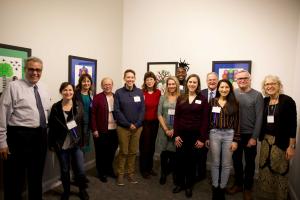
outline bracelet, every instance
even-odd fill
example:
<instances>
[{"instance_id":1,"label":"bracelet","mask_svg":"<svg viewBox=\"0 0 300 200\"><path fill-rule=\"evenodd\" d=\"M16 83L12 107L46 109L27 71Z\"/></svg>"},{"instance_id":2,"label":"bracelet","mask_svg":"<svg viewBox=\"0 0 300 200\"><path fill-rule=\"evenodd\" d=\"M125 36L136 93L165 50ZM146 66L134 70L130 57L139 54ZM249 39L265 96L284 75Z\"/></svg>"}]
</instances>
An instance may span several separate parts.
<instances>
[{"instance_id":1,"label":"bracelet","mask_svg":"<svg viewBox=\"0 0 300 200\"><path fill-rule=\"evenodd\" d=\"M292 144L289 146L293 149L297 148L296 147L296 144Z\"/></svg>"}]
</instances>

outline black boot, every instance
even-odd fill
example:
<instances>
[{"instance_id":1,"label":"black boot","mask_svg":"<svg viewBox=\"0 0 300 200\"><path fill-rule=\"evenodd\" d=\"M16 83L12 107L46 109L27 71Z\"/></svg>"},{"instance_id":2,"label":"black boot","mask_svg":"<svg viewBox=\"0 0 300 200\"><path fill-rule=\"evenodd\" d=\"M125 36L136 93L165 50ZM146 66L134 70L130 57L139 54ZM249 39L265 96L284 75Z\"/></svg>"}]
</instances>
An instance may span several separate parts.
<instances>
[{"instance_id":1,"label":"black boot","mask_svg":"<svg viewBox=\"0 0 300 200\"><path fill-rule=\"evenodd\" d=\"M70 179L69 172L65 173L62 173L61 178L63 189L63 194L61 196L61 200L69 200L70 190Z\"/></svg>"},{"instance_id":2,"label":"black boot","mask_svg":"<svg viewBox=\"0 0 300 200\"><path fill-rule=\"evenodd\" d=\"M219 197L219 188L217 187L212 186L212 200L220 200Z\"/></svg>"},{"instance_id":3,"label":"black boot","mask_svg":"<svg viewBox=\"0 0 300 200\"><path fill-rule=\"evenodd\" d=\"M166 181L167 178L165 174L161 172L161 176L159 182L162 186L163 185L167 182Z\"/></svg>"},{"instance_id":4,"label":"black boot","mask_svg":"<svg viewBox=\"0 0 300 200\"><path fill-rule=\"evenodd\" d=\"M220 188L219 191L219 196L220 194L219 199L221 200L225 200L225 188Z\"/></svg>"},{"instance_id":5,"label":"black boot","mask_svg":"<svg viewBox=\"0 0 300 200\"><path fill-rule=\"evenodd\" d=\"M65 191L61 196L60 200L69 200L69 193L65 193Z\"/></svg>"},{"instance_id":6,"label":"black boot","mask_svg":"<svg viewBox=\"0 0 300 200\"><path fill-rule=\"evenodd\" d=\"M89 196L86 190L87 189L80 189L79 196L81 200L89 200Z\"/></svg>"},{"instance_id":7,"label":"black boot","mask_svg":"<svg viewBox=\"0 0 300 200\"><path fill-rule=\"evenodd\" d=\"M168 162L167 153L166 151L162 151L160 155L161 171L161 176L159 181L161 185L164 185L166 183L167 173L167 168Z\"/></svg>"}]
</instances>

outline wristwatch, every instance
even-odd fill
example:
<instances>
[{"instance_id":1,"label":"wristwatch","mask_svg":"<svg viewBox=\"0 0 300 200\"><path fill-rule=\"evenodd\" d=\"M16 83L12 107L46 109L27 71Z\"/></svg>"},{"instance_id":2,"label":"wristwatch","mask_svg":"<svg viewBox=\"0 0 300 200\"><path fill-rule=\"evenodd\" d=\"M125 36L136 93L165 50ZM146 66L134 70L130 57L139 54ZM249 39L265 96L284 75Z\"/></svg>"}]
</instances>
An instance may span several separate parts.
<instances>
[{"instance_id":1,"label":"wristwatch","mask_svg":"<svg viewBox=\"0 0 300 200\"><path fill-rule=\"evenodd\" d=\"M296 148L296 144L291 144L290 147L294 149Z\"/></svg>"}]
</instances>

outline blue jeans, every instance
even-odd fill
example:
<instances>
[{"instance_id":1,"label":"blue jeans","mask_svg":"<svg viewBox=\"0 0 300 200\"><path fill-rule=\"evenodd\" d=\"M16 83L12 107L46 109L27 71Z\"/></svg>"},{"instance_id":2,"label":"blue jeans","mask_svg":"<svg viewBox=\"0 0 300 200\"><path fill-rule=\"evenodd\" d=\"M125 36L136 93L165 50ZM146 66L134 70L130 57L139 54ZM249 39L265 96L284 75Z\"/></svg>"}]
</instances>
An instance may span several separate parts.
<instances>
[{"instance_id":1,"label":"blue jeans","mask_svg":"<svg viewBox=\"0 0 300 200\"><path fill-rule=\"evenodd\" d=\"M212 185L215 187L225 188L227 184L230 173L231 164L232 156L232 152L230 151L230 147L233 141L234 130L232 129L211 129L210 132L209 136L210 140L210 147L212 158L211 170L212 180ZM221 169L220 170L220 165L221 165ZM221 164L220 163L221 160Z\"/></svg>"},{"instance_id":2,"label":"blue jeans","mask_svg":"<svg viewBox=\"0 0 300 200\"><path fill-rule=\"evenodd\" d=\"M74 156L71 157L71 163L74 176L74 180L77 182L81 180L79 179L83 177L86 178L85 174L84 163L84 154L82 150L78 147L74 147L77 148L75 154L74 152Z\"/></svg>"},{"instance_id":3,"label":"blue jeans","mask_svg":"<svg viewBox=\"0 0 300 200\"><path fill-rule=\"evenodd\" d=\"M73 148L65 150L58 151L57 154L60 165L61 177L61 179L65 194L70 192L70 171L71 159L72 161L72 168L76 168L77 170L74 171L75 175L76 180L77 178L78 184L80 189L84 189L87 187L85 182L84 181L85 176L84 171L83 169L78 169L80 168L84 166L83 164L83 160L76 158L81 158L82 152L79 147L73 147Z\"/></svg>"}]
</instances>

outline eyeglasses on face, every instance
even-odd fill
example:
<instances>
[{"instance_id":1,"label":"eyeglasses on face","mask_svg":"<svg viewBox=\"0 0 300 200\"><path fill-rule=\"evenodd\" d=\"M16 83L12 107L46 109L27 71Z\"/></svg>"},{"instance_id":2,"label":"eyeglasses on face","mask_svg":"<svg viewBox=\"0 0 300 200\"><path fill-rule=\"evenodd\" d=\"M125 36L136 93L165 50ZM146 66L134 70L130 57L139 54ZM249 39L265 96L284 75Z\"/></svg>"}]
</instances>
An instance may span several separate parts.
<instances>
[{"instance_id":1,"label":"eyeglasses on face","mask_svg":"<svg viewBox=\"0 0 300 200\"><path fill-rule=\"evenodd\" d=\"M238 81L246 80L249 80L249 77L241 77L239 78L235 79Z\"/></svg>"},{"instance_id":2,"label":"eyeglasses on face","mask_svg":"<svg viewBox=\"0 0 300 200\"><path fill-rule=\"evenodd\" d=\"M278 84L276 82L272 82L270 83L265 83L264 85L265 87L270 86L274 86Z\"/></svg>"},{"instance_id":3,"label":"eyeglasses on face","mask_svg":"<svg viewBox=\"0 0 300 200\"><path fill-rule=\"evenodd\" d=\"M38 68L27 68L27 71L31 73L38 72L36 73L41 73L42 71L42 69Z\"/></svg>"}]
</instances>

